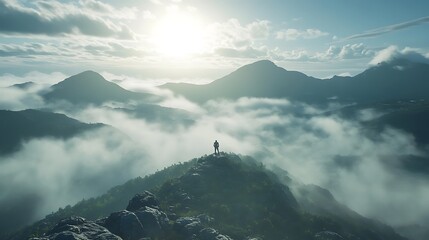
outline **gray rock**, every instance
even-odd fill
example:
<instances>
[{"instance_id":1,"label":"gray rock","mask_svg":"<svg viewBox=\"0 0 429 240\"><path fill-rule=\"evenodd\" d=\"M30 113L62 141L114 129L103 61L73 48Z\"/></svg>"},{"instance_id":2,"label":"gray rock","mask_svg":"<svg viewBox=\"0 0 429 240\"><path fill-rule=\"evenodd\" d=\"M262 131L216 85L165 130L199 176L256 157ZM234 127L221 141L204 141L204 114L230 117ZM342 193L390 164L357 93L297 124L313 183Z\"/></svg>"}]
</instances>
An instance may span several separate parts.
<instances>
[{"instance_id":1,"label":"gray rock","mask_svg":"<svg viewBox=\"0 0 429 240\"><path fill-rule=\"evenodd\" d=\"M119 236L125 240L137 240L141 238L145 237L145 233L143 227L141 223L135 214L126 210L124 210L117 212L113 213L106 219L105 223L105 227L111 232Z\"/></svg>"},{"instance_id":2,"label":"gray rock","mask_svg":"<svg viewBox=\"0 0 429 240\"><path fill-rule=\"evenodd\" d=\"M340 235L337 233L330 231L323 231L315 234L315 240L344 240L344 238Z\"/></svg>"},{"instance_id":3,"label":"gray rock","mask_svg":"<svg viewBox=\"0 0 429 240\"><path fill-rule=\"evenodd\" d=\"M201 230L198 235L200 240L232 240L229 236L223 235L216 231L215 229L211 228L205 228Z\"/></svg>"},{"instance_id":4,"label":"gray rock","mask_svg":"<svg viewBox=\"0 0 429 240\"><path fill-rule=\"evenodd\" d=\"M96 225L97 224L105 227L106 224L105 224L108 217L103 217L105 218L102 218L95 220Z\"/></svg>"},{"instance_id":5,"label":"gray rock","mask_svg":"<svg viewBox=\"0 0 429 240\"><path fill-rule=\"evenodd\" d=\"M211 217L206 214L201 214L197 216L197 217L203 225L204 224L208 224L212 222L213 220L214 222L214 218Z\"/></svg>"},{"instance_id":6,"label":"gray rock","mask_svg":"<svg viewBox=\"0 0 429 240\"><path fill-rule=\"evenodd\" d=\"M193 234L197 234L203 227L203 226L199 219L194 217L181 217L175 221L174 227L180 232L184 233L185 235L192 236Z\"/></svg>"},{"instance_id":7,"label":"gray rock","mask_svg":"<svg viewBox=\"0 0 429 240\"><path fill-rule=\"evenodd\" d=\"M145 233L149 236L155 236L159 234L164 228L168 226L169 220L166 214L160 210L149 207L145 207L144 209L141 209L135 212L136 215L139 220L144 228Z\"/></svg>"},{"instance_id":8,"label":"gray rock","mask_svg":"<svg viewBox=\"0 0 429 240\"><path fill-rule=\"evenodd\" d=\"M81 217L71 217L66 219L61 220L53 229L49 231L45 237L39 238L32 238L32 240L122 240L121 238L115 235L110 232L105 228L91 221L87 221L87 220Z\"/></svg>"},{"instance_id":9,"label":"gray rock","mask_svg":"<svg viewBox=\"0 0 429 240\"><path fill-rule=\"evenodd\" d=\"M144 191L146 192L140 194L136 194L129 202L128 206L127 206L126 210L131 211L136 211L140 209L145 207L149 207L157 209L159 209L159 202L157 198L151 193L147 191Z\"/></svg>"}]
</instances>

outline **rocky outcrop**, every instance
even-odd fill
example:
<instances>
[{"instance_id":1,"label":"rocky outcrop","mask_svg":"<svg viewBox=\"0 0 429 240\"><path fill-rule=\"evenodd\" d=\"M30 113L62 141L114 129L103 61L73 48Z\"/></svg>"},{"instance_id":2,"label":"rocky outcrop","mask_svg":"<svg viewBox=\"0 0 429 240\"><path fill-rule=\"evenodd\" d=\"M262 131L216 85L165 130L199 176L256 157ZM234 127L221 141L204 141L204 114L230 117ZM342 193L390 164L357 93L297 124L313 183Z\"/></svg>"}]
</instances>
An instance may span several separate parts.
<instances>
[{"instance_id":1,"label":"rocky outcrop","mask_svg":"<svg viewBox=\"0 0 429 240\"><path fill-rule=\"evenodd\" d=\"M232 240L229 236L223 235L221 234L216 230L212 228L204 228L199 232L198 236L200 240Z\"/></svg>"},{"instance_id":2,"label":"rocky outcrop","mask_svg":"<svg viewBox=\"0 0 429 240\"><path fill-rule=\"evenodd\" d=\"M131 211L135 211L145 207L156 208L154 209L159 209L159 202L153 194L147 191L143 192L145 193L138 194L133 197L129 202L128 206L127 206L126 210Z\"/></svg>"},{"instance_id":3,"label":"rocky outcrop","mask_svg":"<svg viewBox=\"0 0 429 240\"><path fill-rule=\"evenodd\" d=\"M30 240L90 240L94 239L101 240L123 240L120 237L112 233L104 227L97 224L95 222L89 221L81 217L72 217L65 219L61 220L58 224L43 237L39 238L33 238Z\"/></svg>"},{"instance_id":4,"label":"rocky outcrop","mask_svg":"<svg viewBox=\"0 0 429 240\"><path fill-rule=\"evenodd\" d=\"M183 217L176 220L174 226L177 231L185 236L189 239L198 240L233 240L229 236L221 234L216 230L212 228L203 226L213 219L206 215L200 215L196 217Z\"/></svg>"},{"instance_id":5,"label":"rocky outcrop","mask_svg":"<svg viewBox=\"0 0 429 240\"><path fill-rule=\"evenodd\" d=\"M175 221L174 226L176 230L184 235L189 236L195 235L200 232L203 228L203 226L199 218L193 217L181 217Z\"/></svg>"},{"instance_id":6,"label":"rocky outcrop","mask_svg":"<svg viewBox=\"0 0 429 240\"><path fill-rule=\"evenodd\" d=\"M144 230L146 235L151 237L156 236L162 233L162 230L168 228L169 226L169 220L166 214L163 212L157 209L149 207L148 208L147 206L135 212L135 214L141 223L144 227Z\"/></svg>"},{"instance_id":7,"label":"rocky outcrop","mask_svg":"<svg viewBox=\"0 0 429 240\"><path fill-rule=\"evenodd\" d=\"M167 236L177 236L173 239L212 240L232 240L227 236L221 234L216 230L208 226L215 219L205 214L201 214L194 217L181 217L171 222L166 213L161 210L158 199L151 193L147 192L135 195L129 202L127 209L112 213L108 217L96 220L95 222L87 220L81 217L73 217L62 220L50 231L40 238L34 238L31 240L131 240L154 239L163 239Z\"/></svg>"},{"instance_id":8,"label":"rocky outcrop","mask_svg":"<svg viewBox=\"0 0 429 240\"><path fill-rule=\"evenodd\" d=\"M113 213L106 219L105 223L105 227L111 232L119 236L125 240L137 240L146 236L142 225L135 213L125 210Z\"/></svg>"}]
</instances>

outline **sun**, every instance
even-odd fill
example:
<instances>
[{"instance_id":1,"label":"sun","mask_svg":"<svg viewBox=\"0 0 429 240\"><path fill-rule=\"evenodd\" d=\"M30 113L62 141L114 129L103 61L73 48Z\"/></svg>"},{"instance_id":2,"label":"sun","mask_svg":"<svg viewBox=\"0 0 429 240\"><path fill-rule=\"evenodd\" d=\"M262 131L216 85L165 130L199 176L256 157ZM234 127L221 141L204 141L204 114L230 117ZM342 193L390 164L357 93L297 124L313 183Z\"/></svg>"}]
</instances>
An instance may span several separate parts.
<instances>
[{"instance_id":1,"label":"sun","mask_svg":"<svg viewBox=\"0 0 429 240\"><path fill-rule=\"evenodd\" d=\"M154 35L154 43L157 51L161 54L170 57L189 57L204 51L204 30L200 20L194 16L182 14L177 12L175 13L171 13L162 19L155 28Z\"/></svg>"}]
</instances>

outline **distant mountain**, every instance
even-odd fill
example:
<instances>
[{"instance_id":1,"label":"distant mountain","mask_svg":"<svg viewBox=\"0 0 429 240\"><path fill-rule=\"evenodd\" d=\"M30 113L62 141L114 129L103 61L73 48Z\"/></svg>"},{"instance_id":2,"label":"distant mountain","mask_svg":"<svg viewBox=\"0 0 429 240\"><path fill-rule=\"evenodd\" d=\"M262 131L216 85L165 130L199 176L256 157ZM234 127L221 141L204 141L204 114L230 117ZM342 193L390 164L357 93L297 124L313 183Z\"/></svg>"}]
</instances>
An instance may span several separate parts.
<instances>
[{"instance_id":1,"label":"distant mountain","mask_svg":"<svg viewBox=\"0 0 429 240\"><path fill-rule=\"evenodd\" d=\"M369 137L379 139L380 133L389 128L395 129L403 132L413 137L416 145L422 151L417 155L397 155L400 169L409 171L414 174L420 174L429 175L429 128L426 126L429 121L429 100L422 100L393 101L361 104L357 104L345 107L325 113L328 116L339 116L342 118L353 121L360 121L362 128L361 130Z\"/></svg>"},{"instance_id":2,"label":"distant mountain","mask_svg":"<svg viewBox=\"0 0 429 240\"><path fill-rule=\"evenodd\" d=\"M429 144L429 128L426 127L429 120L429 100L419 99L421 100L395 101L381 102L365 104L357 104L352 106L348 106L328 113L329 114L338 114L343 118L356 120L361 118L362 111L372 111L378 115L363 122L365 126L378 132L388 127L390 127L404 131L413 135L417 143L423 145Z\"/></svg>"},{"instance_id":3,"label":"distant mountain","mask_svg":"<svg viewBox=\"0 0 429 240\"><path fill-rule=\"evenodd\" d=\"M96 129L105 125L102 124L86 124L74 119L70 118L63 114L34 110L28 109L30 110L16 111L0 110L0 154L7 154L19 150L22 142L35 138L43 137L66 138L70 137L88 130Z\"/></svg>"},{"instance_id":4,"label":"distant mountain","mask_svg":"<svg viewBox=\"0 0 429 240\"><path fill-rule=\"evenodd\" d=\"M263 60L242 67L228 75L211 83L204 85L197 85L182 83L168 83L162 86L184 96L193 101L204 102L213 99L223 98L232 99L243 97L257 97L280 98L286 97L304 101L305 100L318 101L326 99L330 95L322 96L320 91L324 84L320 80L295 71L288 71L267 60Z\"/></svg>"},{"instance_id":5,"label":"distant mountain","mask_svg":"<svg viewBox=\"0 0 429 240\"><path fill-rule=\"evenodd\" d=\"M302 185L292 192L289 186L294 184L289 177L280 176L264 167L253 158L221 153L221 156L206 156L168 168L144 179L137 179L113 189L101 197L84 201L72 207L68 207L48 216L43 220L10 238L14 240L27 239L29 235L40 236L45 232L48 239L55 239L59 236L71 235L76 239L97 239L93 236L96 231L114 239L140 239L144 238L173 240L198 239L204 240L209 239L273 239L322 240L326 239L371 240L376 239L405 240L389 227L376 221L361 216L338 203L328 191L316 186ZM74 215L84 215L88 220L75 217L60 221L55 227L54 223L61 217L68 217ZM126 201L134 190L140 192L130 200L127 207ZM118 209L119 201L123 210ZM287 179L288 184L279 179ZM150 190L155 194L143 191Z\"/></svg>"},{"instance_id":6,"label":"distant mountain","mask_svg":"<svg viewBox=\"0 0 429 240\"><path fill-rule=\"evenodd\" d=\"M197 85L181 83L169 83L162 86L193 101L200 102L205 102L209 100L222 98L233 99L244 97L287 98L292 100L318 104L328 103L331 98L342 102L355 103L364 103L393 100L429 98L429 64L417 63L406 60L398 60L387 63L382 63L369 69L354 77L334 77L330 79L323 80L307 76L301 72L288 71L267 60L263 60L244 66L224 77L206 85Z\"/></svg>"},{"instance_id":7,"label":"distant mountain","mask_svg":"<svg viewBox=\"0 0 429 240\"><path fill-rule=\"evenodd\" d=\"M35 86L38 84L35 83L30 81L28 82L27 82L11 85L10 88L16 88L25 90Z\"/></svg>"},{"instance_id":8,"label":"distant mountain","mask_svg":"<svg viewBox=\"0 0 429 240\"><path fill-rule=\"evenodd\" d=\"M93 71L86 71L70 77L52 86L49 92L45 93L43 96L45 100L49 102L62 101L67 101L73 104L78 104L82 105L90 104L99 105L103 103L112 101L119 102L127 102L133 100L147 100L145 101L153 100L156 96L146 93L140 93L129 91L112 82L108 81L101 75Z\"/></svg>"},{"instance_id":9,"label":"distant mountain","mask_svg":"<svg viewBox=\"0 0 429 240\"><path fill-rule=\"evenodd\" d=\"M389 62L384 62L372 67L357 75L348 79L332 79L328 82L338 98L346 101L360 103L365 103L400 100L412 100L429 99L429 64L414 62L403 59L399 59Z\"/></svg>"}]
</instances>

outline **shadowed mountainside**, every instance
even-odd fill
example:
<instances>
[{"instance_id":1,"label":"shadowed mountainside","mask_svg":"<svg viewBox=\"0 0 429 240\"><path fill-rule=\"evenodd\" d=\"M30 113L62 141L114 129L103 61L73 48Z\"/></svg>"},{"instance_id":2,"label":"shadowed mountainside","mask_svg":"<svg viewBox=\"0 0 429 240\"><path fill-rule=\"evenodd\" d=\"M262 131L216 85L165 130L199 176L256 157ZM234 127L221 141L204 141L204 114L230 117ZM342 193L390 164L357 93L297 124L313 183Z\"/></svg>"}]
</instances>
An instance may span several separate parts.
<instances>
[{"instance_id":1,"label":"shadowed mountainside","mask_svg":"<svg viewBox=\"0 0 429 240\"><path fill-rule=\"evenodd\" d=\"M70 118L63 114L42 111L29 109L30 110L16 111L0 110L0 154L7 154L19 150L21 143L29 140L33 138L47 137L60 138L68 138L88 130L96 129L106 125L100 124L86 124L74 119Z\"/></svg>"},{"instance_id":2,"label":"shadowed mountainside","mask_svg":"<svg viewBox=\"0 0 429 240\"><path fill-rule=\"evenodd\" d=\"M112 82L108 81L101 75L93 71L86 71L70 77L52 86L49 91L43 95L44 99L49 102L64 101L74 104L86 105L89 104L99 105L106 102L128 102L132 100L145 101L151 101L157 98L154 95L146 93L138 93L127 90Z\"/></svg>"},{"instance_id":3,"label":"shadowed mountainside","mask_svg":"<svg viewBox=\"0 0 429 240\"><path fill-rule=\"evenodd\" d=\"M181 83L169 83L162 86L193 101L202 103L209 100L222 98L233 99L244 97L285 98L296 101L300 101L315 104L324 104L333 99L345 103L366 103L397 100L429 98L429 65L400 59L390 62L386 62L370 68L360 74L353 77L340 77L336 76L330 79L323 80L311 77L299 72L286 70L267 60L259 61L242 67L224 77L206 85L197 85Z\"/></svg>"},{"instance_id":4,"label":"shadowed mountainside","mask_svg":"<svg viewBox=\"0 0 429 240\"><path fill-rule=\"evenodd\" d=\"M429 100L422 100L398 101L382 102L371 104L359 104L345 107L335 111L330 112L327 114L337 114L346 119L361 119L362 115L365 111L370 114L368 119L363 119L365 126L377 132L379 132L387 127L392 127L412 134L415 138L417 143L424 145L429 144L429 129L425 126L429 121ZM375 116L371 116L372 113Z\"/></svg>"}]
</instances>

